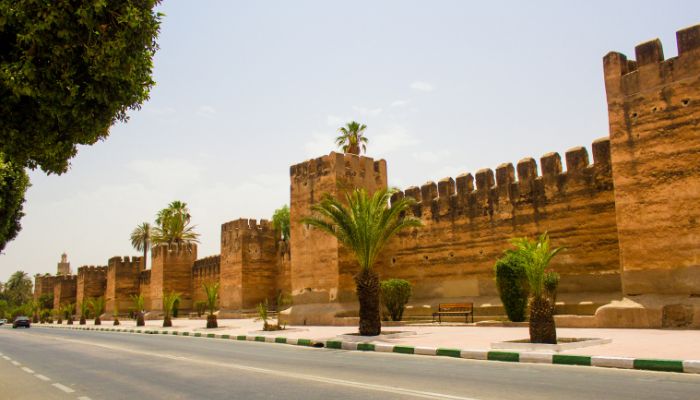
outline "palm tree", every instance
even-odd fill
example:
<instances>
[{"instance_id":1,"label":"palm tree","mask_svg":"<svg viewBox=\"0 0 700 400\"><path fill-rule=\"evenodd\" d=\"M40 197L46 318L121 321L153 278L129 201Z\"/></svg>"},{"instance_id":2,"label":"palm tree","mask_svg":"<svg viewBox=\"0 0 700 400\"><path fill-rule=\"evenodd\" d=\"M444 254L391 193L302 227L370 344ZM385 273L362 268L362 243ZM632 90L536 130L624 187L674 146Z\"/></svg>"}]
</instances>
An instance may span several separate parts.
<instances>
[{"instance_id":1,"label":"palm tree","mask_svg":"<svg viewBox=\"0 0 700 400\"><path fill-rule=\"evenodd\" d=\"M361 150L366 153L366 144L368 143L368 139L364 135L364 131L368 127L355 121L351 121L344 126L339 128L338 132L342 133L336 138L336 145L344 151L342 152L359 155Z\"/></svg>"},{"instance_id":2,"label":"palm tree","mask_svg":"<svg viewBox=\"0 0 700 400\"><path fill-rule=\"evenodd\" d=\"M186 203L179 201L173 201L164 209L157 214L156 223L158 226L153 229L151 240L153 244L183 245L188 246L198 242L199 234L195 232L195 226L190 225L191 216Z\"/></svg>"},{"instance_id":3,"label":"palm tree","mask_svg":"<svg viewBox=\"0 0 700 400\"><path fill-rule=\"evenodd\" d=\"M134 310L136 314L136 326L145 326L144 315L144 306L145 300L143 294L136 295L130 295L134 305Z\"/></svg>"},{"instance_id":4,"label":"palm tree","mask_svg":"<svg viewBox=\"0 0 700 400\"><path fill-rule=\"evenodd\" d=\"M317 215L303 219L304 223L318 228L331 235L353 252L361 269L355 277L356 289L360 307L359 314L360 318L359 327L360 335L368 336L381 334L380 305L380 288L378 276L373 267L382 249L392 236L406 228L423 226L419 219L407 216L405 211L415 202L412 198L403 198L396 201L389 208L389 201L394 191L378 190L371 198L364 189L357 189L345 194L345 204L327 194L312 209Z\"/></svg>"},{"instance_id":5,"label":"palm tree","mask_svg":"<svg viewBox=\"0 0 700 400\"><path fill-rule=\"evenodd\" d=\"M209 310L209 313L207 317L207 321L206 328L218 328L217 316L213 314L215 313L218 299L219 282L204 282L203 285L206 294L207 300L207 306Z\"/></svg>"},{"instance_id":6,"label":"palm tree","mask_svg":"<svg viewBox=\"0 0 700 400\"><path fill-rule=\"evenodd\" d=\"M16 306L23 304L31 300L33 295L32 292L32 280L26 272L22 271L17 271L12 274L4 286L3 292L10 303Z\"/></svg>"},{"instance_id":7,"label":"palm tree","mask_svg":"<svg viewBox=\"0 0 700 400\"><path fill-rule=\"evenodd\" d=\"M95 317L94 321L94 325L101 325L101 320L100 316L101 316L105 309L105 301L104 297L100 296L101 297L93 298L89 299L89 303L93 313Z\"/></svg>"},{"instance_id":8,"label":"palm tree","mask_svg":"<svg viewBox=\"0 0 700 400\"><path fill-rule=\"evenodd\" d=\"M89 310L89 304L88 299L83 299L83 300L80 305L80 310L81 312L79 324L81 325L85 325L86 323L86 319L88 318Z\"/></svg>"},{"instance_id":9,"label":"palm tree","mask_svg":"<svg viewBox=\"0 0 700 400\"><path fill-rule=\"evenodd\" d=\"M170 291L172 292L166 293L164 290L163 295L163 306L164 316L163 327L172 327L172 323L171 314L174 306L176 302L180 300L180 294Z\"/></svg>"},{"instance_id":10,"label":"palm tree","mask_svg":"<svg viewBox=\"0 0 700 400\"><path fill-rule=\"evenodd\" d=\"M66 303L61 307L61 311L63 315L67 321L68 326L69 325L73 324L73 315L75 312L75 303Z\"/></svg>"},{"instance_id":11,"label":"palm tree","mask_svg":"<svg viewBox=\"0 0 700 400\"><path fill-rule=\"evenodd\" d=\"M517 252L524 258L525 272L529 287L529 305L530 313L529 324L530 342L535 343L542 343L557 344L557 338L554 317L556 293L559 277L556 272L548 271L547 268L552 258L560 252L562 248L551 249L550 242L547 231L534 240L526 238L517 238L512 240L512 244L517 248Z\"/></svg>"},{"instance_id":12,"label":"palm tree","mask_svg":"<svg viewBox=\"0 0 700 400\"><path fill-rule=\"evenodd\" d=\"M146 222L142 222L133 230L130 237L132 246L138 251L143 251L143 255L144 269L147 264L147 253L150 248L151 244L152 230L150 223Z\"/></svg>"}]
</instances>

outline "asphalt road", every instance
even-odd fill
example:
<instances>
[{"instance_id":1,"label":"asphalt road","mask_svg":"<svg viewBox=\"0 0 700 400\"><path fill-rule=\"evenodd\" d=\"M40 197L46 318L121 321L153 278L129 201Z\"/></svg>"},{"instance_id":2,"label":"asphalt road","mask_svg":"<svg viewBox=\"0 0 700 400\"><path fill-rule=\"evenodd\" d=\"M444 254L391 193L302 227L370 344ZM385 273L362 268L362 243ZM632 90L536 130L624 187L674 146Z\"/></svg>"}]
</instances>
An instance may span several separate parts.
<instances>
[{"instance_id":1,"label":"asphalt road","mask_svg":"<svg viewBox=\"0 0 700 400\"><path fill-rule=\"evenodd\" d=\"M524 399L700 399L700 375L680 374L572 366L525 364L381 353L308 348L288 345L186 337L65 330L33 327L29 329L0 328L0 399L306 399Z\"/></svg>"}]
</instances>

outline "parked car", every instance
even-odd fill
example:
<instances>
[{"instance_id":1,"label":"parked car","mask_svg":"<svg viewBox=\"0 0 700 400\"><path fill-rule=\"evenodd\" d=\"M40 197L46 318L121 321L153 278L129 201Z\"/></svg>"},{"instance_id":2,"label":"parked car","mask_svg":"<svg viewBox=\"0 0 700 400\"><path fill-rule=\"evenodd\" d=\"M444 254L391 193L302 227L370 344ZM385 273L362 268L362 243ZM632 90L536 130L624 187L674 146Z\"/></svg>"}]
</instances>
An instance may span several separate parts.
<instances>
[{"instance_id":1,"label":"parked car","mask_svg":"<svg viewBox=\"0 0 700 400\"><path fill-rule=\"evenodd\" d=\"M5 318L1 319L0 320L0 326L1 326L7 323L7 319L3 319Z\"/></svg>"},{"instance_id":2,"label":"parked car","mask_svg":"<svg viewBox=\"0 0 700 400\"><path fill-rule=\"evenodd\" d=\"M29 318L25 316L20 316L16 317L13 323L13 329L21 326L22 327L30 328L31 323Z\"/></svg>"}]
</instances>

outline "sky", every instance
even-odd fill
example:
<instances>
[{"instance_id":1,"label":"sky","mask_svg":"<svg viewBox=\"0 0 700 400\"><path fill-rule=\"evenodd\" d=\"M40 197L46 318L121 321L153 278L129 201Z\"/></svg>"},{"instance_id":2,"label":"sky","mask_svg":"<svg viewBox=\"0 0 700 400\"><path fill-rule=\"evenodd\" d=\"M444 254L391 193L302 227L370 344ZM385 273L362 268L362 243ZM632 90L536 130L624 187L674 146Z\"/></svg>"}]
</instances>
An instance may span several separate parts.
<instances>
[{"instance_id":1,"label":"sky","mask_svg":"<svg viewBox=\"0 0 700 400\"><path fill-rule=\"evenodd\" d=\"M609 134L601 58L609 51L619 51L634 59L634 45L659 37L664 45L666 58L676 56L675 31L700 23L700 1L529 1L474 2L470 1L207 1L165 0L158 10L164 13L154 64L155 88L141 110L130 113L129 123L114 125L107 140L80 149L68 173L56 177L32 170L21 233L0 256L0 282L19 269L31 274L55 272L61 253L66 252L74 273L81 265L106 265L110 256L139 255L130 245L129 234L141 221L153 222L156 212L174 199L187 202L200 235L199 258L220 253L220 224L238 218L269 218L275 209L289 202L289 165L333 152L337 128L353 119L367 124L368 157L387 159L389 185L404 188L484 168L556 151L563 155L570 147L586 145Z\"/></svg>"}]
</instances>

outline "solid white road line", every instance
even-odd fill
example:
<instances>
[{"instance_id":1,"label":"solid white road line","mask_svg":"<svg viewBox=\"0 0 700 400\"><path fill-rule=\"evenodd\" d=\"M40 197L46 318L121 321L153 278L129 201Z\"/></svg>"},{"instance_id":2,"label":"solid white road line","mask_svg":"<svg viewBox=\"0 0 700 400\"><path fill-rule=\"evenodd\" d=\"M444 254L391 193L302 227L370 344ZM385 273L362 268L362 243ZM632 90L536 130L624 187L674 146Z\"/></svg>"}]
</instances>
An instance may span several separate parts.
<instances>
[{"instance_id":1,"label":"solid white road line","mask_svg":"<svg viewBox=\"0 0 700 400\"><path fill-rule=\"evenodd\" d=\"M269 375L296 380L302 380L366 390L396 394L417 398L451 400L478 400L473 398L397 387L346 380L306 374L254 367L239 364L220 362L182 357L177 361L214 366L221 368L238 370ZM127 348L122 346L102 344L80 339L70 339L41 334L32 334L32 336L47 336L57 341L81 344L145 356L160 358L173 359L174 356L155 352Z\"/></svg>"},{"instance_id":2,"label":"solid white road line","mask_svg":"<svg viewBox=\"0 0 700 400\"><path fill-rule=\"evenodd\" d=\"M22 371L23 370L28 373L32 374L35 372L29 368L25 367L22 367Z\"/></svg>"},{"instance_id":3,"label":"solid white road line","mask_svg":"<svg viewBox=\"0 0 700 400\"><path fill-rule=\"evenodd\" d=\"M43 375L39 374L35 374L35 377L39 378L41 380L46 381L50 381L50 378L47 377Z\"/></svg>"},{"instance_id":4,"label":"solid white road line","mask_svg":"<svg viewBox=\"0 0 700 400\"><path fill-rule=\"evenodd\" d=\"M59 383L54 383L51 385L66 393L72 393L76 391L72 389Z\"/></svg>"}]
</instances>

